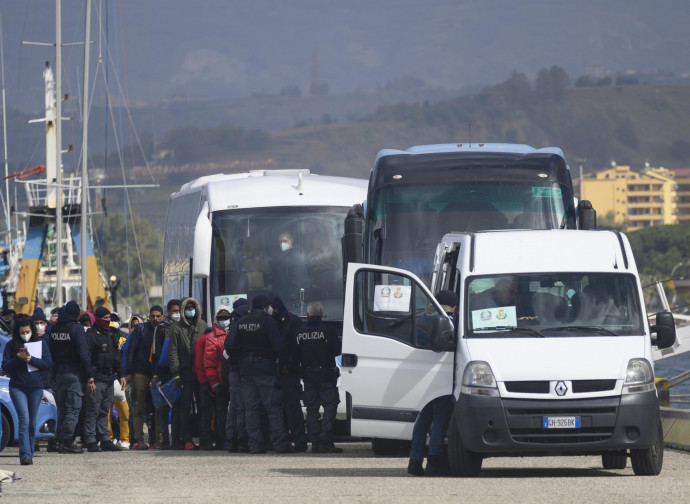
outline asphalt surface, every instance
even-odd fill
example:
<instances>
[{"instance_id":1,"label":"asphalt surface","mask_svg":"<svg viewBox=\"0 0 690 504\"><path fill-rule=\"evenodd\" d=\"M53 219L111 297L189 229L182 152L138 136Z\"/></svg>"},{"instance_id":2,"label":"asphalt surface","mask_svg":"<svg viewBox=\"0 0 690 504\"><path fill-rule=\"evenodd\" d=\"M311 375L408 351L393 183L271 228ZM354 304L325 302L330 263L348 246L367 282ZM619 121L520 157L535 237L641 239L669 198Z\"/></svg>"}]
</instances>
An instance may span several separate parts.
<instances>
[{"instance_id":1,"label":"asphalt surface","mask_svg":"<svg viewBox=\"0 0 690 504\"><path fill-rule=\"evenodd\" d=\"M1 487L0 502L43 503L195 502L302 503L345 502L349 504L371 502L465 502L480 503L521 502L558 504L574 502L642 502L687 503L690 499L690 453L666 449L663 472L658 477L639 477L634 475L631 466L623 470L603 470L598 457L501 458L485 460L480 478L469 479L412 477L406 474L407 458L374 458L368 443L340 443L346 452L339 455L313 455L309 453L290 455L243 455L220 452L178 452L162 451L106 453L86 453L82 455L66 455L38 452L32 466L19 466L17 447L11 447L0 453L0 469L15 472L18 479Z\"/></svg>"}]
</instances>

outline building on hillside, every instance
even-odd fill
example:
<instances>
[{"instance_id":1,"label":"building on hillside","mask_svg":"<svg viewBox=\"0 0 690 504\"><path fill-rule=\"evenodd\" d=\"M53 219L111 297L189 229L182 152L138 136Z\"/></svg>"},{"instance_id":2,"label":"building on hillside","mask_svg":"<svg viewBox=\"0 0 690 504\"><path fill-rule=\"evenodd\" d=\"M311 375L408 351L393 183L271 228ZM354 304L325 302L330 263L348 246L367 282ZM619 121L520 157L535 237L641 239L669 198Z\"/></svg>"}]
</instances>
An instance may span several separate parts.
<instances>
[{"instance_id":1,"label":"building on hillside","mask_svg":"<svg viewBox=\"0 0 690 504\"><path fill-rule=\"evenodd\" d=\"M677 169L672 171L674 172L676 184L676 210L677 222L680 224L690 224L690 169Z\"/></svg>"},{"instance_id":2,"label":"building on hillside","mask_svg":"<svg viewBox=\"0 0 690 504\"><path fill-rule=\"evenodd\" d=\"M604 217L612 211L616 225L626 223L629 231L653 225L676 224L680 221L677 214L678 182L675 172L664 168L651 168L648 164L642 172L634 171L629 166L612 163L612 167L597 172L584 178L582 197L591 201L599 216ZM686 180L684 197L687 204L683 207L685 222L690 222L690 173L681 180Z\"/></svg>"}]
</instances>

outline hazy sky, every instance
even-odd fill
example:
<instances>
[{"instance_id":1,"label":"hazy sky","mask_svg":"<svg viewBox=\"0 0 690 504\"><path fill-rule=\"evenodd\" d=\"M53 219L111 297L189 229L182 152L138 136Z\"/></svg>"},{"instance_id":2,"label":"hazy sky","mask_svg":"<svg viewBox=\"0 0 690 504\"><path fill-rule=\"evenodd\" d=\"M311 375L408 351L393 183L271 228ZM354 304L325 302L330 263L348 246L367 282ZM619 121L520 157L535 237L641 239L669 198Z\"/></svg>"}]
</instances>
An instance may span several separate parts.
<instances>
[{"instance_id":1,"label":"hazy sky","mask_svg":"<svg viewBox=\"0 0 690 504\"><path fill-rule=\"evenodd\" d=\"M652 2L637 0L492 0L345 0L240 1L232 0L108 0L93 0L92 56L103 55L102 77L107 69L110 86L116 90L118 83L130 102L156 101L174 94L210 97L236 97L256 93L278 93L283 86L296 85L306 91L312 78L314 55L318 55L318 77L335 93L382 84L398 77L413 76L424 80L430 86L450 89L505 80L513 70L524 71L532 78L540 68L561 64L573 78L583 73L587 65L601 63L615 71L633 67L643 70L659 68L680 74L690 71L690 37L686 36L690 20L690 3L685 0L659 0ZM55 0L0 0L3 27L8 105L33 110L42 108L41 75L43 61L55 59L52 48L21 46L20 40L53 41L55 34ZM84 0L63 0L63 42L83 40ZM65 89L77 94L83 47L65 47Z\"/></svg>"}]
</instances>

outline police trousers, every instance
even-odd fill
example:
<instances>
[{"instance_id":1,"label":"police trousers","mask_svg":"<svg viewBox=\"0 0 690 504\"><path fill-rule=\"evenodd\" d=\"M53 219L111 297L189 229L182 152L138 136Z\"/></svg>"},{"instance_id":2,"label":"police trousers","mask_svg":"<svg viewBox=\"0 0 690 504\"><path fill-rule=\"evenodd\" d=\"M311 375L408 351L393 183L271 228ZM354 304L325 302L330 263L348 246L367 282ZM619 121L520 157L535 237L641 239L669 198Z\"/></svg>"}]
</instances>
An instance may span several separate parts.
<instances>
[{"instance_id":1,"label":"police trousers","mask_svg":"<svg viewBox=\"0 0 690 504\"><path fill-rule=\"evenodd\" d=\"M239 370L232 370L228 373L229 393L229 405L226 422L226 436L228 440L247 438L247 433L245 421L245 407L241 391L241 380Z\"/></svg>"},{"instance_id":2,"label":"police trousers","mask_svg":"<svg viewBox=\"0 0 690 504\"><path fill-rule=\"evenodd\" d=\"M261 431L261 405L265 409L268 419L271 441L275 450L279 452L286 451L289 446L289 442L281 405L281 396L278 384L275 362L268 359L243 358L240 362L241 390L245 406L246 427L248 436L250 451L254 453L260 453L264 451L266 445Z\"/></svg>"},{"instance_id":3,"label":"police trousers","mask_svg":"<svg viewBox=\"0 0 690 504\"><path fill-rule=\"evenodd\" d=\"M81 410L85 384L80 373L72 372L66 372L62 373L56 373L55 384L57 412L58 412L58 420L56 438L60 441L71 443L74 436L76 427L78 423Z\"/></svg>"},{"instance_id":4,"label":"police trousers","mask_svg":"<svg viewBox=\"0 0 690 504\"><path fill-rule=\"evenodd\" d=\"M320 441L326 443L332 443L333 439L333 429L339 402L339 395L336 381L328 381L324 382L304 382L304 402L306 407L307 413L306 423L309 440L313 443ZM320 408L323 407L323 415L320 421Z\"/></svg>"},{"instance_id":5,"label":"police trousers","mask_svg":"<svg viewBox=\"0 0 690 504\"><path fill-rule=\"evenodd\" d=\"M85 420L84 424L85 440L86 445L101 441L110 441L110 435L108 421L108 415L113 403L114 391L113 381L105 382L97 379L95 382L96 390L94 394L86 392L85 403Z\"/></svg>"}]
</instances>

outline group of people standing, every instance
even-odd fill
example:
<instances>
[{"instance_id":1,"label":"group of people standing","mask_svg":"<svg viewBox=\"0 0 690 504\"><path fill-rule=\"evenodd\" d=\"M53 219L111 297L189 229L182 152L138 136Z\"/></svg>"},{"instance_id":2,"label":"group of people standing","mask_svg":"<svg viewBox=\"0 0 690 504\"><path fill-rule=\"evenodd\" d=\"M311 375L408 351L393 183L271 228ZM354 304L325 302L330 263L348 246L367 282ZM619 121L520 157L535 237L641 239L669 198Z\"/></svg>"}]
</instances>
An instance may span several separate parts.
<instances>
[{"instance_id":1,"label":"group of people standing","mask_svg":"<svg viewBox=\"0 0 690 504\"><path fill-rule=\"evenodd\" d=\"M165 310L156 304L150 308L147 320L137 316L131 317L126 334L119 329L119 317L103 306L84 314L73 300L66 304L48 321L40 308L31 317L20 314L11 316L12 339L5 347L1 368L10 376L10 394L19 416L20 464L32 465L35 443L35 421L44 388L53 388L58 412L57 433L47 450L68 453L131 450L170 449L265 453L268 449L281 453L306 452L310 441L312 453L341 453L333 442L333 430L338 402L336 357L341 352L339 334L322 321L323 309L318 301L308 304L306 322L289 312L278 295L271 294L236 300L232 307L224 305L217 308L210 326L203 320L201 308L195 298L169 300ZM147 406L162 384L169 393L150 416ZM113 435L111 425L114 405L119 416L119 442ZM306 424L301 405L303 400L307 410ZM144 424L148 424L148 444L145 440Z\"/></svg>"}]
</instances>

